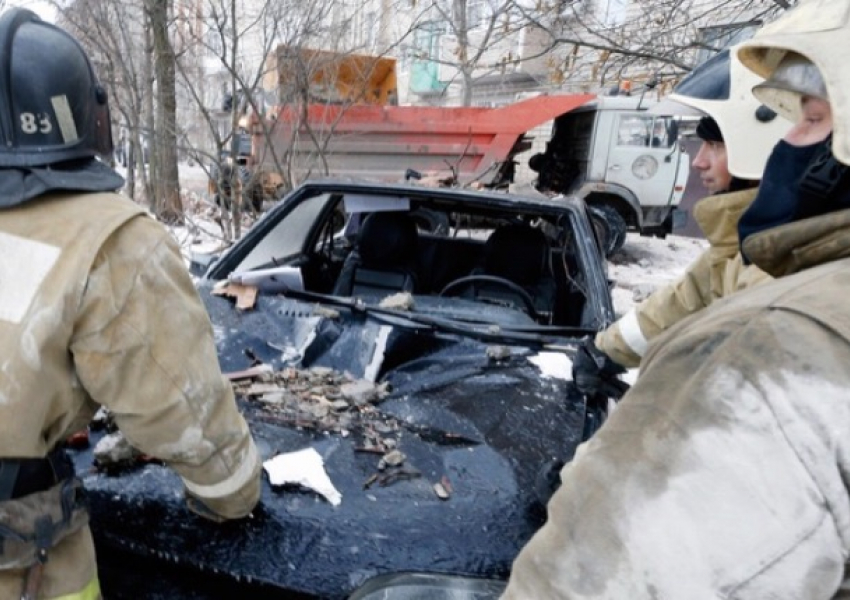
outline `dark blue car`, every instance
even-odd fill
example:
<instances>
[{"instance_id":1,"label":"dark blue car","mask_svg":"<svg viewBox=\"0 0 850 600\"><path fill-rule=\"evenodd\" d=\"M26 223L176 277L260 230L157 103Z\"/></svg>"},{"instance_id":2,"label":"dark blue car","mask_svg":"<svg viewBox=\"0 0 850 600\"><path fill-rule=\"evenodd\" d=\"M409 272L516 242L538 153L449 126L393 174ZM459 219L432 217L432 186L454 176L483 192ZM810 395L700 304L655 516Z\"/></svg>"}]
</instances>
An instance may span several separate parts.
<instances>
[{"instance_id":1,"label":"dark blue car","mask_svg":"<svg viewBox=\"0 0 850 600\"><path fill-rule=\"evenodd\" d=\"M180 480L165 467L150 463L118 471L91 470L91 450L75 452L89 494L104 590L106 597L217 598L485 599L498 597L517 552L545 519L545 505L557 482L558 469L604 419L605 399L583 397L569 385L570 359L577 341L607 326L614 318L603 259L581 200L569 197L545 198L458 189L322 180L303 184L266 214L225 254L193 265L204 270L197 283L214 325L222 369L233 378L239 402L265 458L313 448L342 501L335 505L309 488L264 484L261 503L251 520L215 525L196 517L184 507ZM345 383L364 392L364 398L343 401Z\"/></svg>"}]
</instances>

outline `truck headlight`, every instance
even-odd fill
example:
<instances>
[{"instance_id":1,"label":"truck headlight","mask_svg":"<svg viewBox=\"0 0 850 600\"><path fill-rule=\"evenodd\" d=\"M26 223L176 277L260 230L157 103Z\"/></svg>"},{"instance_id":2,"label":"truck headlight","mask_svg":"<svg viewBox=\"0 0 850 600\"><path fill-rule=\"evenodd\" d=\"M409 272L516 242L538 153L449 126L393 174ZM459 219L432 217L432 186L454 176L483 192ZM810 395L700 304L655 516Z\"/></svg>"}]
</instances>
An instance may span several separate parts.
<instances>
[{"instance_id":1,"label":"truck headlight","mask_svg":"<svg viewBox=\"0 0 850 600\"><path fill-rule=\"evenodd\" d=\"M505 589L507 582L444 575L411 573L378 576L368 581L350 596L348 600L497 600Z\"/></svg>"},{"instance_id":2,"label":"truck headlight","mask_svg":"<svg viewBox=\"0 0 850 600\"><path fill-rule=\"evenodd\" d=\"M649 155L641 155L632 163L632 172L635 177L642 180L648 179L654 176L658 169L658 163L656 159Z\"/></svg>"}]
</instances>

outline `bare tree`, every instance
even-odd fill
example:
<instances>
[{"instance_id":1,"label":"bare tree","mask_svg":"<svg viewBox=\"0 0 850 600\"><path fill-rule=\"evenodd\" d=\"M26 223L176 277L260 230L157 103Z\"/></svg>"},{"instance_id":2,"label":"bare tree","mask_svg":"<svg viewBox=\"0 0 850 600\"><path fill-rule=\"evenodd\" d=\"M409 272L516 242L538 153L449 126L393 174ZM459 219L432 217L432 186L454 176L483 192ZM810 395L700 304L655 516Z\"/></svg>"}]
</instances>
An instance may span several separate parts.
<instances>
[{"instance_id":1,"label":"bare tree","mask_svg":"<svg viewBox=\"0 0 850 600\"><path fill-rule=\"evenodd\" d=\"M524 15L536 26L547 31L558 49L553 55L551 64L558 80L565 81L577 79L603 87L611 83L627 80L666 82L671 85L708 56L724 47L747 38L760 26L794 3L790 0L657 0L631 3L617 0L542 0L532 8L523 8Z\"/></svg>"},{"instance_id":2,"label":"bare tree","mask_svg":"<svg viewBox=\"0 0 850 600\"><path fill-rule=\"evenodd\" d=\"M113 118L113 137L116 141L119 160L127 167L127 194L135 198L135 178L138 173L145 199L154 198L153 190L149 188L145 158L148 153L147 143L153 122L153 82L146 17L141 4L116 0L77 0L66 6L55 5L58 23L76 36L84 46L92 59L100 79L107 89ZM137 43L141 37L143 44Z\"/></svg>"},{"instance_id":3,"label":"bare tree","mask_svg":"<svg viewBox=\"0 0 850 600\"><path fill-rule=\"evenodd\" d=\"M275 2L255 3L250 12L234 0L205 0L201 3L199 27L180 28L181 52L176 61L183 96L194 112L193 135L181 137L184 150L200 163L208 166L208 173L218 191L224 210L222 224L226 240L238 238L241 234L244 209L251 212L257 187L245 179L246 167L239 164L242 158L249 112L262 112L266 104L261 84L266 69L265 59L280 33L288 11L299 5ZM216 64L214 69L198 69L194 63L199 55L204 57L208 64Z\"/></svg>"},{"instance_id":4,"label":"bare tree","mask_svg":"<svg viewBox=\"0 0 850 600\"><path fill-rule=\"evenodd\" d=\"M442 25L451 42L449 52L426 58L451 68L460 82L460 105L467 106L472 103L475 80L495 74L504 73L508 64L516 64L524 60L513 46L519 32L531 24L513 0L433 0L423 14L426 27L433 28L435 22Z\"/></svg>"}]
</instances>

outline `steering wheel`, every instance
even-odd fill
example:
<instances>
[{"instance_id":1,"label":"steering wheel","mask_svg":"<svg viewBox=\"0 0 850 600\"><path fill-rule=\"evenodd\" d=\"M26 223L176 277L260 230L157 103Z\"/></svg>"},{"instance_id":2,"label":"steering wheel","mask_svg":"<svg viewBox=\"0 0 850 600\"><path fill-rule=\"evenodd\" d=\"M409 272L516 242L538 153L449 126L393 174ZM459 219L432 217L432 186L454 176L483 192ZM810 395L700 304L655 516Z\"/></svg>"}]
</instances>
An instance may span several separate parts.
<instances>
[{"instance_id":1,"label":"steering wheel","mask_svg":"<svg viewBox=\"0 0 850 600\"><path fill-rule=\"evenodd\" d=\"M505 278L489 275L471 275L462 277L450 282L443 288L439 294L440 297L451 296L458 296L462 290L471 286L474 290L476 284L488 284L496 287L500 287L507 290L519 298L523 302L521 308L534 319L538 320L539 316L534 306L534 302L530 294L517 284Z\"/></svg>"}]
</instances>

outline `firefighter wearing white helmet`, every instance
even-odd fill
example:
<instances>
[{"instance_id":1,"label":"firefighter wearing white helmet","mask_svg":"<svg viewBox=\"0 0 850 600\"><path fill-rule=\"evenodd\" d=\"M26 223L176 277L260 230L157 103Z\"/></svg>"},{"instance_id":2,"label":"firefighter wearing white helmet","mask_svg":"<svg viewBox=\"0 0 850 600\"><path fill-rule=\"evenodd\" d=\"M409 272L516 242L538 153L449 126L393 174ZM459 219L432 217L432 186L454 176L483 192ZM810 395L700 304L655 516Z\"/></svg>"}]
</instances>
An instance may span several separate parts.
<instances>
[{"instance_id":1,"label":"firefighter wearing white helmet","mask_svg":"<svg viewBox=\"0 0 850 600\"><path fill-rule=\"evenodd\" d=\"M741 58L768 79L755 92L776 110L797 113L800 118L769 157L758 196L741 221L742 253L776 279L734 295L671 328L644 356L640 377L606 422L561 472L562 485L548 504L548 520L517 557L504 599L652 598L831 599L850 588L846 573L850 546L850 401L850 319L846 303L850 293L850 197L841 124L850 117L845 84L835 85L845 68L850 2L804 1L742 46Z\"/></svg>"},{"instance_id":2,"label":"firefighter wearing white helmet","mask_svg":"<svg viewBox=\"0 0 850 600\"><path fill-rule=\"evenodd\" d=\"M616 395L617 383L613 379L627 367L637 367L650 342L679 321L705 308L721 298L771 278L755 265L745 265L740 253L737 226L740 216L755 198L759 179L771 149L792 124L755 99L750 90L763 80L745 68L729 50L724 50L698 67L676 87L670 96L650 111L655 113L701 116L696 132L702 143L691 165L700 172L704 185L711 195L696 203L692 214L710 245L675 282L655 292L613 324L580 347L573 362L573 380L580 391L587 395Z\"/></svg>"},{"instance_id":3,"label":"firefighter wearing white helmet","mask_svg":"<svg viewBox=\"0 0 850 600\"><path fill-rule=\"evenodd\" d=\"M189 508L214 521L246 517L259 500L261 467L258 450L218 364L210 322L171 234L137 205L115 192L124 180L98 158L112 151L107 95L82 47L69 33L17 7L0 16L0 376L0 599L96 600L101 594L82 486L62 445L68 435L85 427L100 405L109 408L122 432L141 451L164 461L179 474L181 482L170 493L185 495Z\"/></svg>"}]
</instances>

